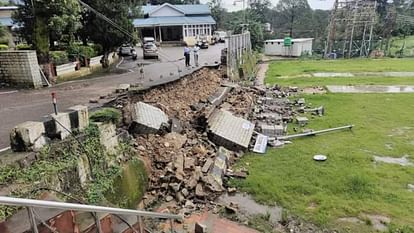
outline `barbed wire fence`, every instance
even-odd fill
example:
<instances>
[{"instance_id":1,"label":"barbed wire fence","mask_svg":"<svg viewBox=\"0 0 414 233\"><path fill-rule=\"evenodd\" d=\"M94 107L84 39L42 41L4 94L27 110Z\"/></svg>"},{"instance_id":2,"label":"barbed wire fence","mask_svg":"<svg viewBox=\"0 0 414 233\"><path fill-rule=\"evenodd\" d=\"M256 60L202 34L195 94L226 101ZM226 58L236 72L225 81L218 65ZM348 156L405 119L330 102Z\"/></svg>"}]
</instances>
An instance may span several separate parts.
<instances>
[{"instance_id":1,"label":"barbed wire fence","mask_svg":"<svg viewBox=\"0 0 414 233\"><path fill-rule=\"evenodd\" d=\"M251 43L250 32L247 32L240 34L231 35L227 37L227 76L232 80L237 80L241 79L239 69L241 68L245 61L246 54L252 54L252 48Z\"/></svg>"}]
</instances>

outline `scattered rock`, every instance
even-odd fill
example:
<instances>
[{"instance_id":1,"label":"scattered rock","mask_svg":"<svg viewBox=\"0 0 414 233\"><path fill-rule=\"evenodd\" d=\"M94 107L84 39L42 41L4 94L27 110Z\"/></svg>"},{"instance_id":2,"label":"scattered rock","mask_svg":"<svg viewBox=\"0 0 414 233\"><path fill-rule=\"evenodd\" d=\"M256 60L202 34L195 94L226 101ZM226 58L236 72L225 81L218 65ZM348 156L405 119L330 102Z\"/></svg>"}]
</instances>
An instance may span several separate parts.
<instances>
[{"instance_id":1,"label":"scattered rock","mask_svg":"<svg viewBox=\"0 0 414 233\"><path fill-rule=\"evenodd\" d=\"M171 196L167 196L166 199L167 202L169 202L173 200L174 198Z\"/></svg>"},{"instance_id":2,"label":"scattered rock","mask_svg":"<svg viewBox=\"0 0 414 233\"><path fill-rule=\"evenodd\" d=\"M195 193L197 197L204 197L205 195L204 190L203 192L203 187L200 183L198 184L197 184Z\"/></svg>"},{"instance_id":3,"label":"scattered rock","mask_svg":"<svg viewBox=\"0 0 414 233\"><path fill-rule=\"evenodd\" d=\"M90 98L89 103L99 103L98 99L91 99Z\"/></svg>"},{"instance_id":4,"label":"scattered rock","mask_svg":"<svg viewBox=\"0 0 414 233\"><path fill-rule=\"evenodd\" d=\"M234 193L238 190L236 188L230 187L227 189L228 193Z\"/></svg>"},{"instance_id":5,"label":"scattered rock","mask_svg":"<svg viewBox=\"0 0 414 233\"><path fill-rule=\"evenodd\" d=\"M409 191L414 192L414 184L408 184L407 187Z\"/></svg>"}]
</instances>

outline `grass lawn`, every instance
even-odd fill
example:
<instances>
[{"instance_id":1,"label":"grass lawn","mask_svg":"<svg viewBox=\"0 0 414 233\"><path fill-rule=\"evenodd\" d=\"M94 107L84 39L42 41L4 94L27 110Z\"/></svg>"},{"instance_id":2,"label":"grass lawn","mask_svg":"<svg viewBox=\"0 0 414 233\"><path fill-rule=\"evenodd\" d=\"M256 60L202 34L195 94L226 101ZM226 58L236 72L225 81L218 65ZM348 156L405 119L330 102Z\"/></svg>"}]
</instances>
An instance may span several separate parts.
<instances>
[{"instance_id":1,"label":"grass lawn","mask_svg":"<svg viewBox=\"0 0 414 233\"><path fill-rule=\"evenodd\" d=\"M375 72L398 71L414 71L414 59L355 59L351 60L329 60L311 61L307 60L303 61L280 61L272 63L270 66L266 76L266 83L274 84L303 86L310 85L325 85L334 84L341 85L364 84L378 84L389 85L393 84L410 85L414 84L414 77L348 77L342 78L338 77L328 78L302 77L286 77L289 76L294 76L304 74L309 74L317 72Z\"/></svg>"},{"instance_id":2,"label":"grass lawn","mask_svg":"<svg viewBox=\"0 0 414 233\"><path fill-rule=\"evenodd\" d=\"M414 192L408 191L407 184L414 184L414 166L404 166L374 162L373 155L380 156L401 157L408 154L410 160L414 162L414 94L335 94L330 93L322 95L305 95L306 101L314 106L324 105L326 109L326 116L312 118L309 114L310 124L306 127L314 130L351 124L356 125L352 131L344 131L293 140L293 144L280 149L270 149L266 155L246 154L239 163L240 167L249 164L249 177L244 180L236 180L234 184L253 195L259 202L281 205L294 214L320 226L337 229L341 232L374 232L370 221L363 217L364 214L388 216L391 220L390 232L414 232ZM360 217L364 224L347 223L337 220L344 217ZM328 155L328 160L322 163L314 162L312 157L317 154ZM302 67L323 67L317 62L308 62L312 64L302 64ZM338 61L335 67L343 67ZM272 66L270 74L276 72ZM399 227L405 231L395 231ZM324 65L326 61L318 61ZM309 84L303 81L303 85Z\"/></svg>"}]
</instances>

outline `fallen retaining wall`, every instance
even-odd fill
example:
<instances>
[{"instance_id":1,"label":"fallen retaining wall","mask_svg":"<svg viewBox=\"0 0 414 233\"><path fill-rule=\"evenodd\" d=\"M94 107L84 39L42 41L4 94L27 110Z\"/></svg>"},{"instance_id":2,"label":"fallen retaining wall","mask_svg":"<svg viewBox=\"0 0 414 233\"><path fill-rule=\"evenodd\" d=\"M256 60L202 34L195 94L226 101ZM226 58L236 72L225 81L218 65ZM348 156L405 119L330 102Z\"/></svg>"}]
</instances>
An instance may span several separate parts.
<instances>
[{"instance_id":1,"label":"fallen retaining wall","mask_svg":"<svg viewBox=\"0 0 414 233\"><path fill-rule=\"evenodd\" d=\"M11 86L27 88L39 88L43 86L41 74L40 69L35 51L0 51L0 82Z\"/></svg>"}]
</instances>

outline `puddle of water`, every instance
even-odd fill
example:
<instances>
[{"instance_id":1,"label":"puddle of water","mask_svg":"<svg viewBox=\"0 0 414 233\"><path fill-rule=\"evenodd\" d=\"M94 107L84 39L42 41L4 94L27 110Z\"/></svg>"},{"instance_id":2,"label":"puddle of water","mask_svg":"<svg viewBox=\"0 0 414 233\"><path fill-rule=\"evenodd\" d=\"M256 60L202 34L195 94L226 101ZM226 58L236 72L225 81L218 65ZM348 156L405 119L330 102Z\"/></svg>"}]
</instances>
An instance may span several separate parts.
<instances>
[{"instance_id":1,"label":"puddle of water","mask_svg":"<svg viewBox=\"0 0 414 233\"><path fill-rule=\"evenodd\" d=\"M414 165L408 158L408 156L404 156L400 158L386 157L374 156L374 160L377 162L382 162L392 164L397 164L403 166L410 166Z\"/></svg>"},{"instance_id":2,"label":"puddle of water","mask_svg":"<svg viewBox=\"0 0 414 233\"><path fill-rule=\"evenodd\" d=\"M322 77L320 78L329 77L353 77L357 76L374 77L414 77L414 72L357 72L353 73L345 72L342 73L338 72L319 72L317 73L313 73L312 76L315 77Z\"/></svg>"},{"instance_id":3,"label":"puddle of water","mask_svg":"<svg viewBox=\"0 0 414 233\"><path fill-rule=\"evenodd\" d=\"M271 222L276 223L282 220L282 208L277 206L270 206L262 205L254 201L250 195L238 193L233 195L224 194L218 198L218 202L225 205L230 205L230 203L237 204L241 213L250 216L261 214L265 215L269 213Z\"/></svg>"},{"instance_id":4,"label":"puddle of water","mask_svg":"<svg viewBox=\"0 0 414 233\"><path fill-rule=\"evenodd\" d=\"M330 92L335 93L414 93L414 86L390 86L370 85L350 86L346 86L328 85L327 88Z\"/></svg>"},{"instance_id":5,"label":"puddle of water","mask_svg":"<svg viewBox=\"0 0 414 233\"><path fill-rule=\"evenodd\" d=\"M312 76L315 77L321 78L334 77L354 77L354 74L350 73L334 73L328 72L330 73L323 72L325 73L313 73Z\"/></svg>"}]
</instances>

